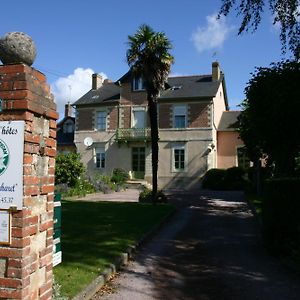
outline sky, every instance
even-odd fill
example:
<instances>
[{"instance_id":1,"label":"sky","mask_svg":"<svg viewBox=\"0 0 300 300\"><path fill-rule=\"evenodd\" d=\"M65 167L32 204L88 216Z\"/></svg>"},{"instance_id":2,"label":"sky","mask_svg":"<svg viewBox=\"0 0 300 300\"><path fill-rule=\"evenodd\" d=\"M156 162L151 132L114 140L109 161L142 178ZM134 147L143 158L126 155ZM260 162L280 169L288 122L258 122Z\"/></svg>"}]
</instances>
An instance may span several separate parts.
<instances>
[{"instance_id":1,"label":"sky","mask_svg":"<svg viewBox=\"0 0 300 300\"><path fill-rule=\"evenodd\" d=\"M184 75L211 74L211 66L213 61L218 61L225 76L226 85L230 109L239 109L239 105L244 98L244 89L256 67L262 66L267 67L274 61L289 58L289 54L282 55L279 37L279 27L272 24L272 18L266 6L261 25L254 34L246 33L240 36L237 34L241 19L237 17L234 11L228 16L217 20L216 16L221 6L221 0L153 0L146 2L134 0L123 1L77 0L16 0L14 1L3 1L0 8L1 14L0 37L4 36L7 32L19 31L26 33L34 40L37 51L37 58L32 66L45 74L58 107L60 118L63 117L64 105L68 102L73 103L91 89L91 78L93 73L101 73L103 77L116 81L128 70L126 55L128 35L133 35L141 24L148 24L156 31L163 31L174 46L171 52L175 59L171 72L171 76Z\"/></svg>"}]
</instances>

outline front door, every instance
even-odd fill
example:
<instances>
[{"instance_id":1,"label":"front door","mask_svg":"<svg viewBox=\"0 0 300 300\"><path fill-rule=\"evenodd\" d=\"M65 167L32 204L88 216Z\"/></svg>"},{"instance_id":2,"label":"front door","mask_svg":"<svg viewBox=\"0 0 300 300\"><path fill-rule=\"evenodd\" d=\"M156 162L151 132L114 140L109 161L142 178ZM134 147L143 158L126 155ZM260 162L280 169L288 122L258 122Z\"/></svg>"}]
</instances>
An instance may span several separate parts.
<instances>
[{"instance_id":1,"label":"front door","mask_svg":"<svg viewBox=\"0 0 300 300\"><path fill-rule=\"evenodd\" d=\"M145 147L133 147L132 150L132 164L133 178L136 179L144 179L145 171Z\"/></svg>"}]
</instances>

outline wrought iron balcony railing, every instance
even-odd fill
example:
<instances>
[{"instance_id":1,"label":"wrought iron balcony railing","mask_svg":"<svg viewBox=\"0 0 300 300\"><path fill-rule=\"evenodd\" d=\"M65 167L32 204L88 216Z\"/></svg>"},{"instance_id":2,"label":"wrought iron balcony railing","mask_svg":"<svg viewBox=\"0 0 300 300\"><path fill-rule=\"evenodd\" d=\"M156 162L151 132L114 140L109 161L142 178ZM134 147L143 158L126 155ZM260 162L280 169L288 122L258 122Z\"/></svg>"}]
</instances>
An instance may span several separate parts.
<instances>
[{"instance_id":1,"label":"wrought iron balcony railing","mask_svg":"<svg viewBox=\"0 0 300 300\"><path fill-rule=\"evenodd\" d=\"M146 142L151 140L151 132L150 128L118 128L116 134L116 139L118 142L139 141L144 141Z\"/></svg>"}]
</instances>

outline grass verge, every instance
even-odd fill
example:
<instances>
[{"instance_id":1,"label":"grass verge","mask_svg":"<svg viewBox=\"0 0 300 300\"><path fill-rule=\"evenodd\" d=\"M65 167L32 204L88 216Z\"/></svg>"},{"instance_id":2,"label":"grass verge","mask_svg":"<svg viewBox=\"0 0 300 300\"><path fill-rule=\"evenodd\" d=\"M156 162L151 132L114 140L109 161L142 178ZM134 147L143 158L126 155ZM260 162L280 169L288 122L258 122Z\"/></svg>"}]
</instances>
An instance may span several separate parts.
<instances>
[{"instance_id":1,"label":"grass verge","mask_svg":"<svg viewBox=\"0 0 300 300\"><path fill-rule=\"evenodd\" d=\"M70 298L74 296L90 283L123 252L127 249L129 245L132 245L148 232L168 214L172 211L173 207L170 205L157 205L134 203L91 202L84 202L62 201L62 240L63 262L54 269L55 280L61 285L61 295Z\"/></svg>"},{"instance_id":2,"label":"grass verge","mask_svg":"<svg viewBox=\"0 0 300 300\"><path fill-rule=\"evenodd\" d=\"M248 192L247 192L246 196L250 202L253 206L258 217L261 219L262 207L262 203L263 199L262 196L260 196L256 194Z\"/></svg>"}]
</instances>

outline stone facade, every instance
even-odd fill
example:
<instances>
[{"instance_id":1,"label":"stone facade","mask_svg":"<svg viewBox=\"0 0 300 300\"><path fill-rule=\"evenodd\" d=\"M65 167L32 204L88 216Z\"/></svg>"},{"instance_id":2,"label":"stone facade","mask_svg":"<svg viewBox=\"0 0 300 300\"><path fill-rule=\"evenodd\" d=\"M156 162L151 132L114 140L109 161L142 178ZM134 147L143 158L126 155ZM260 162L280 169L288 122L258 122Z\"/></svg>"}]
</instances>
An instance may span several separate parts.
<instances>
[{"instance_id":1,"label":"stone facade","mask_svg":"<svg viewBox=\"0 0 300 300\"><path fill-rule=\"evenodd\" d=\"M24 64L16 64L0 66L0 97L3 101L3 110L0 114L0 121L19 120L24 120L25 124L23 171L23 208L19 211L12 212L11 244L7 246L0 246L0 299L52 299L52 263L53 241L53 211L56 144L56 120L58 116L55 105L44 75L38 71Z\"/></svg>"},{"instance_id":2,"label":"stone facade","mask_svg":"<svg viewBox=\"0 0 300 300\"><path fill-rule=\"evenodd\" d=\"M182 76L169 78L166 86L166 90L161 92L157 100L158 104L159 144L158 180L159 188L180 187L191 188L197 184L208 169L217 167L217 130L223 111L228 109L225 82L218 64L213 64L212 76L208 75ZM77 150L81 155L82 161L87 167L88 173L92 176L98 173L110 175L114 168L123 168L134 178L138 179L142 178L151 183L152 177L150 126L147 103L147 94L145 90L136 90L132 87L142 88L128 72L115 83L116 86L109 95L109 86L105 86L105 82L94 94L89 92L75 103L77 113L75 139ZM107 124L106 131L97 130L94 118L96 111L107 110ZM96 166L98 150L98 156L105 155L105 167ZM92 137L93 145L86 147L83 142L86 137Z\"/></svg>"}]
</instances>

